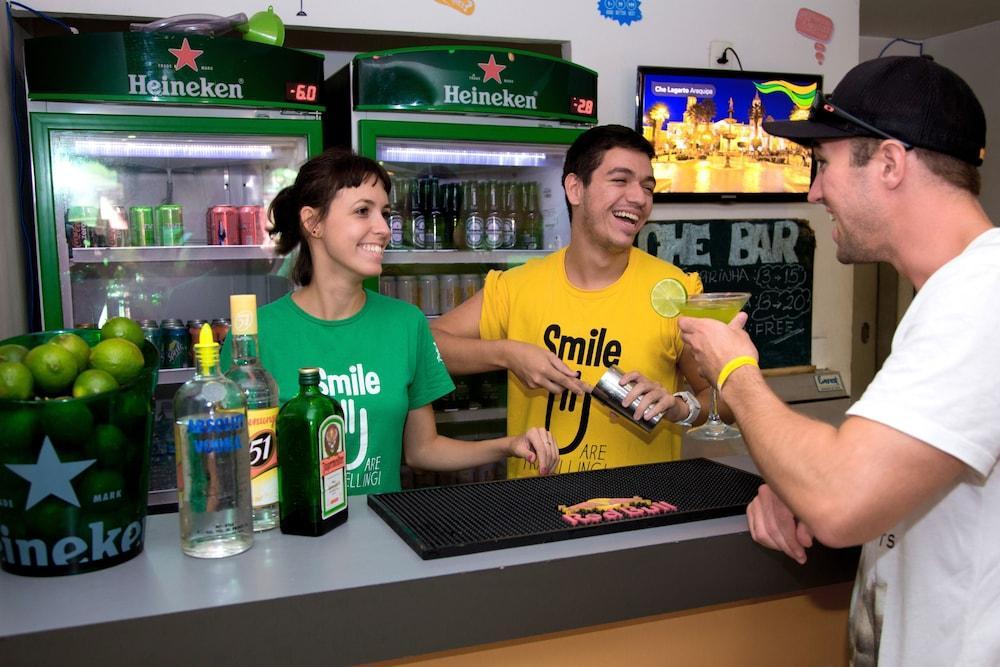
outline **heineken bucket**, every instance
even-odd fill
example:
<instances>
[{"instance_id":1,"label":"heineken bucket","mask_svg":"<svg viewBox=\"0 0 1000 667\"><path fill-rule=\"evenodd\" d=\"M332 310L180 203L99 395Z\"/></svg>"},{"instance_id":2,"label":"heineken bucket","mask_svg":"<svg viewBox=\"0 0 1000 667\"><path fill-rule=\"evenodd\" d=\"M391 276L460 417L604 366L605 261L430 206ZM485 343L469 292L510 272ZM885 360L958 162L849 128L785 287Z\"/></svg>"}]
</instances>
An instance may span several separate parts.
<instances>
[{"instance_id":1,"label":"heineken bucket","mask_svg":"<svg viewBox=\"0 0 1000 667\"><path fill-rule=\"evenodd\" d=\"M74 574L102 569L127 561L142 552L147 506L153 392L157 381L159 355L150 341L142 341L144 364L138 376L110 391L78 398L66 397L24 400L0 399L0 568L12 574L39 576ZM55 331L27 335L0 341L0 345L15 344L31 349L65 332ZM92 347L100 341L100 332L95 329L72 330Z\"/></svg>"}]
</instances>

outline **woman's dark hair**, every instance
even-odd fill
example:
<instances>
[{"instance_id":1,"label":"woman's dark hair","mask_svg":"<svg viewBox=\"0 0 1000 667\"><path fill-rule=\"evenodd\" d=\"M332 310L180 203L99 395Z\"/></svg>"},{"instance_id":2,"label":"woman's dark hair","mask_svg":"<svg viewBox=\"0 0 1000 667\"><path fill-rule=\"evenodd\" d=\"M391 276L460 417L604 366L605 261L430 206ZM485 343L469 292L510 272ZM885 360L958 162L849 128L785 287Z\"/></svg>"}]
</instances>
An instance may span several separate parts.
<instances>
[{"instance_id":1,"label":"woman's dark hair","mask_svg":"<svg viewBox=\"0 0 1000 667\"><path fill-rule=\"evenodd\" d=\"M311 282L313 275L312 260L308 244L304 243L300 218L301 208L308 206L314 208L320 219L325 218L330 204L341 189L358 187L374 178L382 184L388 194L391 187L391 180L384 168L372 159L357 155L347 149L329 149L306 162L299 170L294 184L281 190L272 201L269 207L269 217L274 222L270 234L276 240L277 252L285 256L298 247L298 253L290 278L298 285L305 286Z\"/></svg>"}]
</instances>

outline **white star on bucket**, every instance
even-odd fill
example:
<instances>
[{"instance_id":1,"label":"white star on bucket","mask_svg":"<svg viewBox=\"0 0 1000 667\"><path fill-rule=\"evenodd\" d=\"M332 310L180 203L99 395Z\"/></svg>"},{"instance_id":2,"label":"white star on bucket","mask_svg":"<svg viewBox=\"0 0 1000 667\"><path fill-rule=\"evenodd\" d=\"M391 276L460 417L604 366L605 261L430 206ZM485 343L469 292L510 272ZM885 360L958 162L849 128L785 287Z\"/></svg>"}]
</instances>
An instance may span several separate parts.
<instances>
[{"instance_id":1,"label":"white star on bucket","mask_svg":"<svg viewBox=\"0 0 1000 667\"><path fill-rule=\"evenodd\" d=\"M79 501L71 483L72 479L94 463L96 459L65 463L61 462L49 438L47 436L44 441L36 463L32 464L5 464L11 471L28 481L31 485L25 509L29 509L52 494L75 506L80 507Z\"/></svg>"}]
</instances>

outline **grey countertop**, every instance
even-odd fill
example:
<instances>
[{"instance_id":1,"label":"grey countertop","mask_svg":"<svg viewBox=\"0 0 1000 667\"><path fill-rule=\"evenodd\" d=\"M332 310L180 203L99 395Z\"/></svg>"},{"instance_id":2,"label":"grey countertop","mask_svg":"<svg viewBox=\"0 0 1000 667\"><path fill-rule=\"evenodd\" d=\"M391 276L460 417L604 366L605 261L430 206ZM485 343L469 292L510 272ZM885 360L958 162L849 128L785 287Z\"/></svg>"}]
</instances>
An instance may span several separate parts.
<instances>
[{"instance_id":1,"label":"grey countertop","mask_svg":"<svg viewBox=\"0 0 1000 667\"><path fill-rule=\"evenodd\" d=\"M328 638L339 627L346 633L333 650L325 640L315 647L326 663L345 664L411 655L794 591L852 579L858 551L814 548L805 567L752 543L742 515L425 561L420 559L367 505L365 497L351 497L348 522L322 538L287 536L276 530L257 535L253 548L238 556L215 560L190 559L180 551L177 514L155 515L147 519L144 553L127 562L98 572L53 578L33 578L0 573L0 654L5 664L73 661L93 662L175 664L180 657L173 648L182 645L203 660L230 660L244 654L258 661L287 660L292 649L306 662L311 662L309 638ZM753 470L748 456L729 456L718 462Z\"/></svg>"}]
</instances>

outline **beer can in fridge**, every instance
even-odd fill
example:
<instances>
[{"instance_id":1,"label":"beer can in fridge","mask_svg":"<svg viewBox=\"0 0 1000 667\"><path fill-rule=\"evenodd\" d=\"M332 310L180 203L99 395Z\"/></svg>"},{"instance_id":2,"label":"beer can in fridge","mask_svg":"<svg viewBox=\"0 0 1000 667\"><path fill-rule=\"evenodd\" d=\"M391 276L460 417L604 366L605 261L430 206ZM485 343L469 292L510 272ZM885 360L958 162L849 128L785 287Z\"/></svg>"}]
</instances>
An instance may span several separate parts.
<instances>
[{"instance_id":1,"label":"beer can in fridge","mask_svg":"<svg viewBox=\"0 0 1000 667\"><path fill-rule=\"evenodd\" d=\"M418 277L418 294L419 306L425 315L435 316L441 314L440 303L439 281L437 276L433 275L422 275Z\"/></svg>"},{"instance_id":2,"label":"beer can in fridge","mask_svg":"<svg viewBox=\"0 0 1000 667\"><path fill-rule=\"evenodd\" d=\"M190 344L189 346L188 363L189 366L193 367L195 362L194 355L194 346L200 339L200 335L201 329L204 324L210 324L206 319L194 319L187 322L187 326Z\"/></svg>"},{"instance_id":3,"label":"beer can in fridge","mask_svg":"<svg viewBox=\"0 0 1000 667\"><path fill-rule=\"evenodd\" d=\"M263 208L258 205L245 205L238 208L239 232L239 243L242 245L261 245L263 241L264 228L263 223L264 218L263 213Z\"/></svg>"},{"instance_id":4,"label":"beer can in fridge","mask_svg":"<svg viewBox=\"0 0 1000 667\"><path fill-rule=\"evenodd\" d=\"M129 229L129 221L126 207L117 205L111 207L109 213L107 242L109 247L126 247L130 245L131 241Z\"/></svg>"},{"instance_id":5,"label":"beer can in fridge","mask_svg":"<svg viewBox=\"0 0 1000 667\"><path fill-rule=\"evenodd\" d=\"M143 319L138 322L145 338L152 343L160 354L162 360L163 348L163 334L156 320L150 319Z\"/></svg>"},{"instance_id":6,"label":"beer can in fridge","mask_svg":"<svg viewBox=\"0 0 1000 667\"><path fill-rule=\"evenodd\" d=\"M180 319L165 319L160 324L163 348L162 357L162 368L168 369L185 368L188 364L191 347L190 338L187 327Z\"/></svg>"},{"instance_id":7,"label":"beer can in fridge","mask_svg":"<svg viewBox=\"0 0 1000 667\"><path fill-rule=\"evenodd\" d=\"M94 247L96 238L96 228L98 216L98 208L88 206L72 206L67 209L66 216L66 222L70 247L77 248Z\"/></svg>"},{"instance_id":8,"label":"beer can in fridge","mask_svg":"<svg viewBox=\"0 0 1000 667\"><path fill-rule=\"evenodd\" d=\"M129 223L132 245L136 247L154 246L158 244L152 206L134 206L129 209Z\"/></svg>"},{"instance_id":9,"label":"beer can in fridge","mask_svg":"<svg viewBox=\"0 0 1000 667\"><path fill-rule=\"evenodd\" d=\"M439 276L440 294L440 309L442 314L446 313L455 308L461 302L460 279L458 275L452 274L448 274Z\"/></svg>"},{"instance_id":10,"label":"beer can in fridge","mask_svg":"<svg viewBox=\"0 0 1000 667\"><path fill-rule=\"evenodd\" d=\"M396 298L397 294L396 288L397 282L395 276L381 276L379 279L379 292L383 295Z\"/></svg>"},{"instance_id":11,"label":"beer can in fridge","mask_svg":"<svg viewBox=\"0 0 1000 667\"><path fill-rule=\"evenodd\" d=\"M209 208L207 212L206 223L208 245L239 245L239 216L237 207L225 205L217 205Z\"/></svg>"},{"instance_id":12,"label":"beer can in fridge","mask_svg":"<svg viewBox=\"0 0 1000 667\"><path fill-rule=\"evenodd\" d=\"M623 407L622 402L634 386L630 383L623 385L619 383L623 374L617 366L611 364L593 388L592 396L602 403L647 431L652 431L662 418L662 412L649 419L641 418L637 420L633 417L635 411L641 400L642 396L637 397L628 407Z\"/></svg>"},{"instance_id":13,"label":"beer can in fridge","mask_svg":"<svg viewBox=\"0 0 1000 667\"><path fill-rule=\"evenodd\" d=\"M184 237L184 232L182 208L179 204L165 204L155 207L154 214L156 224L160 231L161 244L165 246L176 246L183 245Z\"/></svg>"},{"instance_id":14,"label":"beer can in fridge","mask_svg":"<svg viewBox=\"0 0 1000 667\"><path fill-rule=\"evenodd\" d=\"M397 277L396 282L396 294L397 298L411 304L417 305L418 301L416 280L415 276L409 275L402 275Z\"/></svg>"},{"instance_id":15,"label":"beer can in fridge","mask_svg":"<svg viewBox=\"0 0 1000 667\"><path fill-rule=\"evenodd\" d=\"M460 292L460 301L465 301L472 297L477 291L483 287L483 277L479 274L462 274L459 276Z\"/></svg>"},{"instance_id":16,"label":"beer can in fridge","mask_svg":"<svg viewBox=\"0 0 1000 667\"><path fill-rule=\"evenodd\" d=\"M228 334L231 327L231 322L229 318L214 318L211 323L211 327L213 336L213 340L221 345L223 344Z\"/></svg>"}]
</instances>

